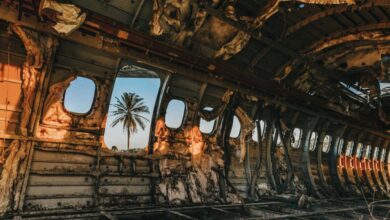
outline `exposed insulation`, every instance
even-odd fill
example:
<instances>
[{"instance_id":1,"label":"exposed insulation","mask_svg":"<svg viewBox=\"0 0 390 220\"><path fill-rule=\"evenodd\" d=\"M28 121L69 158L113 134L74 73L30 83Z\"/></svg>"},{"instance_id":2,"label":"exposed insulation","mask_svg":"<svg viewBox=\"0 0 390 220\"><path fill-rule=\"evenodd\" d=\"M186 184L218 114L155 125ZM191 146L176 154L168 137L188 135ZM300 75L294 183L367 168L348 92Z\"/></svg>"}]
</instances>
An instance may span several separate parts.
<instances>
[{"instance_id":1,"label":"exposed insulation","mask_svg":"<svg viewBox=\"0 0 390 220\"><path fill-rule=\"evenodd\" d=\"M225 60L227 60L244 49L251 37L246 31L237 29L215 17L206 19L207 14L204 7L216 7L220 1L206 1L201 4L190 0L181 1L173 0L153 0L153 16L150 25L150 33L155 36L166 36L167 40L183 47L194 47L192 41L200 43L202 47L207 46L207 49L199 49L199 52L204 55ZM229 19L242 22L246 25L248 30L253 31L258 31L264 24L267 20L279 11L280 3L291 1L277 0L272 0L263 8L257 16L253 17L244 16L240 17L237 16L234 1L229 1L223 9L224 15ZM355 4L355 0L301 0L302 3L315 4Z\"/></svg>"},{"instance_id":2,"label":"exposed insulation","mask_svg":"<svg viewBox=\"0 0 390 220\"><path fill-rule=\"evenodd\" d=\"M95 83L97 87L96 89L96 93L95 95L96 99L94 102L91 110L86 117L81 118L80 122L78 124L83 127L85 128L94 129L98 129L102 127L103 125L104 118L106 117L106 113L108 110L108 101L111 95L110 93L111 89L113 86L113 82L112 80L96 78L91 78Z\"/></svg>"},{"instance_id":3,"label":"exposed insulation","mask_svg":"<svg viewBox=\"0 0 390 220\"><path fill-rule=\"evenodd\" d=\"M107 80L91 77L90 78L95 82L96 88L96 99L93 103L91 109L88 113L81 115L71 113L65 109L63 101L66 90L70 84L76 77L76 73L69 73L65 78L51 85L50 86L44 105L44 109L42 117L42 124L38 127L37 136L42 137L59 139L68 138L93 139L97 140L96 136L89 133L67 131L69 130L66 128L74 127L97 130L104 126L103 123L106 116L107 108L107 101L110 95L109 92L112 85L111 80Z\"/></svg>"},{"instance_id":4,"label":"exposed insulation","mask_svg":"<svg viewBox=\"0 0 390 220\"><path fill-rule=\"evenodd\" d=\"M76 78L73 74L65 80L60 82L53 85L49 88L49 92L46 98L46 102L43 111L42 123L49 125L68 126L72 125L72 118L70 114L66 110L63 104L63 100L66 90L69 86L72 81Z\"/></svg>"},{"instance_id":5,"label":"exposed insulation","mask_svg":"<svg viewBox=\"0 0 390 220\"><path fill-rule=\"evenodd\" d=\"M198 114L204 119L208 121L215 119L224 112L229 102L232 95L233 95L233 91L229 90L227 90L222 97L221 100L222 103L216 107L213 108L212 111L208 111L203 109L200 109Z\"/></svg>"},{"instance_id":6,"label":"exposed insulation","mask_svg":"<svg viewBox=\"0 0 390 220\"><path fill-rule=\"evenodd\" d=\"M182 147L173 147L168 141L170 132L166 126L163 118L159 118L155 133L157 137L157 141L154 145L155 156L160 157L160 162L159 164L161 176L161 180L158 184L158 190L161 194L166 202L170 204L203 203L210 203L221 202L220 195L219 183L221 177L218 172L222 170L224 165L223 156L221 149L206 145L204 138L202 134L197 126L188 129L185 133L185 137L186 145ZM231 202L237 203L241 202L236 196L230 195Z\"/></svg>"},{"instance_id":7,"label":"exposed insulation","mask_svg":"<svg viewBox=\"0 0 390 220\"><path fill-rule=\"evenodd\" d=\"M4 214L4 213L13 209L12 205L17 208L18 204L18 200L19 196L16 196L17 190L17 185L24 179L19 176L22 171L23 167L21 166L26 158L27 152L27 142L25 141L13 140L11 144L7 146L8 150L7 158L2 168L0 180L0 215Z\"/></svg>"},{"instance_id":8,"label":"exposed insulation","mask_svg":"<svg viewBox=\"0 0 390 220\"><path fill-rule=\"evenodd\" d=\"M153 146L153 152L156 154L161 154L163 155L168 153L169 147L169 140L170 132L168 128L166 127L164 118L161 118L156 121L156 127L155 132L154 134L157 139Z\"/></svg>"},{"instance_id":9,"label":"exposed insulation","mask_svg":"<svg viewBox=\"0 0 390 220\"><path fill-rule=\"evenodd\" d=\"M24 29L16 25L11 25L12 30L17 34L22 41L25 47L27 54L26 60L23 66L22 80L23 80L22 88L23 94L23 98L21 106L23 109L21 120L20 128L23 135L27 135L27 126L29 125L30 121L31 114L33 110L33 106L35 95L36 90L39 85L44 77L50 66L53 54L53 51L57 45L57 41L51 36L46 36L40 35L36 32Z\"/></svg>"},{"instance_id":10,"label":"exposed insulation","mask_svg":"<svg viewBox=\"0 0 390 220\"><path fill-rule=\"evenodd\" d=\"M206 15L204 11L197 8L191 2L191 0L180 1L174 0L153 0L153 17L152 17L150 33L156 36L167 35L169 40L181 46L187 43L189 37L192 37L195 32L202 26L205 19ZM192 23L187 23L189 18L193 19Z\"/></svg>"},{"instance_id":11,"label":"exposed insulation","mask_svg":"<svg viewBox=\"0 0 390 220\"><path fill-rule=\"evenodd\" d=\"M0 140L0 216L9 211L16 219L20 214L31 215L73 213L81 218L85 214L115 218L112 213L137 212L133 206L157 206L164 206L158 213L175 214L165 206L186 205L190 206L229 203L239 204L264 199L288 200L286 204L261 205L259 213L272 212L269 217L292 218L310 213L316 209L301 211L297 209L309 208L313 200L310 196L335 198L339 195L361 196L359 180L364 194L388 196L388 165L386 160L350 158L345 156L348 139L388 150L388 137L383 132L390 124L388 98L380 94L379 81L389 79L389 63L382 58L390 53L389 36L385 31L363 32L324 40L316 43L302 54L291 43L306 44L299 39L306 30L297 31L289 38L281 33L286 27L267 31L271 37L281 34L282 38L274 41L255 36L253 48L246 48L254 33L260 35L262 28L269 23L288 23L289 13L299 17L300 9L305 16L315 16L316 10L301 4L348 5L360 3L353 0L270 0L260 9L238 9L239 1L154 0L149 33L159 39L152 39L146 34L120 30L116 36L119 25L108 18L96 14L77 35L69 37L62 36L64 45L53 60L57 42L55 38L13 25L10 29L18 35L25 47L27 54L21 75L21 89L23 94L16 115L17 133ZM105 147L103 138L109 102L115 77L126 75L111 74L129 60L136 61L135 65L149 65L165 70L154 73L132 72L128 77L166 77L159 91L151 126L150 141L146 150L137 153L112 151ZM87 16L75 5L58 3L53 0L42 0L39 13L54 22L53 28L59 33L66 35L77 29ZM78 75L87 77L95 83L96 89L91 108L85 115L67 111L64 106L65 91ZM174 129L168 128L163 117L172 99L182 100L185 106L180 127ZM309 131L331 135L329 152L323 152L324 138L317 139L314 151L310 146L312 140ZM229 130L234 114L240 123L240 137L230 137ZM212 131L203 133L201 119L214 120ZM369 98L357 95L348 86L363 87ZM20 59L23 54L15 46L8 55L13 59ZM159 40L163 40L208 58L194 56ZM241 214L251 214L255 208L233 206ZM304 25L315 39L322 33L312 29L314 25ZM182 217L193 214L194 207L184 207L185 215L177 212ZM90 39L84 53L78 46L85 39ZM226 18L243 26L244 31L228 23ZM294 127L302 130L298 137L291 134ZM0 77L20 86L20 80ZM257 140L252 139L256 123L258 131ZM224 16L210 15L213 9ZM285 6L298 8L281 12ZM104 42L93 49L89 48L97 42ZM217 207L205 210L220 213ZM285 138L282 147L278 134ZM318 113L318 119L313 120L313 113ZM4 100L8 112L8 96ZM54 72L48 74L53 62ZM172 49L175 53L165 52L164 49ZM241 13L250 11L249 17ZM95 51L102 54L95 58ZM238 67L230 72L229 67ZM235 55L237 59L227 61ZM271 80L276 79L280 85Z\"/></svg>"},{"instance_id":12,"label":"exposed insulation","mask_svg":"<svg viewBox=\"0 0 390 220\"><path fill-rule=\"evenodd\" d=\"M206 20L207 14L202 6L194 3L190 0L177 2L173 0L169 1L154 0L153 5L153 17L151 23L150 34L157 36L166 36L169 41L184 47L191 47L192 41L196 41L209 48L206 50L199 50L205 55L226 60L243 49L251 37L243 32L238 30L215 17L212 17ZM224 11L227 17L237 20L235 13L235 9L232 5L228 5ZM219 1L211 1L204 4L214 7L219 4Z\"/></svg>"},{"instance_id":13,"label":"exposed insulation","mask_svg":"<svg viewBox=\"0 0 390 220\"><path fill-rule=\"evenodd\" d=\"M241 127L240 136L240 162L241 164L244 160L247 153L247 141L250 137L251 139L252 132L255 127L255 125L253 121L243 109L239 107L235 111L235 113L237 117L240 122Z\"/></svg>"},{"instance_id":14,"label":"exposed insulation","mask_svg":"<svg viewBox=\"0 0 390 220\"><path fill-rule=\"evenodd\" d=\"M53 20L55 24L51 26L58 32L58 33L68 35L80 27L83 23L86 18L86 13L81 12L80 8L79 8L72 4L59 3L54 0L42 0L40 6L39 12L41 16L46 16Z\"/></svg>"},{"instance_id":15,"label":"exposed insulation","mask_svg":"<svg viewBox=\"0 0 390 220\"><path fill-rule=\"evenodd\" d=\"M42 86L43 78L45 77L51 63L54 49L57 45L57 42L55 38L51 36L45 36L33 31L21 28L21 27L12 24L11 27L12 31L16 33L23 43L27 53L26 60L23 65L22 78L22 86L23 98L20 103L20 105L23 110L21 116L20 133L23 137L29 135L29 130L35 122L31 120L33 112L36 107L34 105L37 98L37 89ZM10 145L1 149L5 152L0 152L0 155L7 154L1 174L0 185L0 214L10 210L12 204L17 209L20 196L20 194L17 195L21 189L21 183L25 171L21 165L26 159L28 141L13 140Z\"/></svg>"},{"instance_id":16,"label":"exposed insulation","mask_svg":"<svg viewBox=\"0 0 390 220\"><path fill-rule=\"evenodd\" d=\"M232 40L221 47L214 56L216 58L221 58L224 60L226 60L236 54L244 48L250 39L250 36L242 31L239 31L237 35Z\"/></svg>"}]
</instances>

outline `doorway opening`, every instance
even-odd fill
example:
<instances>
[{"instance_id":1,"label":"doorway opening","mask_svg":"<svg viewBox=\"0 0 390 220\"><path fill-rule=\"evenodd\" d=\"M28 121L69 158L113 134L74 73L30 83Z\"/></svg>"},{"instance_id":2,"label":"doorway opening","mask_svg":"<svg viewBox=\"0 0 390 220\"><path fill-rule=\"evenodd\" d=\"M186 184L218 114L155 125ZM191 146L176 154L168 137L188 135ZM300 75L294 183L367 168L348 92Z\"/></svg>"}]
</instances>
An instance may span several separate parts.
<instances>
[{"instance_id":1,"label":"doorway opening","mask_svg":"<svg viewBox=\"0 0 390 220\"><path fill-rule=\"evenodd\" d=\"M113 89L110 104L104 136L104 140L107 147L114 150L124 151L128 149L133 150L144 148L148 145L152 116L161 82L157 74L149 70L139 67L129 65L131 66L124 66L117 75ZM122 108L131 109L126 114ZM131 128L127 133L127 127ZM128 140L128 135L129 133L129 143Z\"/></svg>"}]
</instances>

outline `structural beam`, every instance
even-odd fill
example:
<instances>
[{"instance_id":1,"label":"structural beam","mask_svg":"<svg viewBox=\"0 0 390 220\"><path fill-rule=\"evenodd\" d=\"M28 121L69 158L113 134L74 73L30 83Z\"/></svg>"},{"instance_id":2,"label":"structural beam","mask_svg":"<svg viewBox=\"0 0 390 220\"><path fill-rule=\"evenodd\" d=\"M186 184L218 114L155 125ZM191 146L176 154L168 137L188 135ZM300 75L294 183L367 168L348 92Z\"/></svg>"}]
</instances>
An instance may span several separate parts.
<instances>
[{"instance_id":1,"label":"structural beam","mask_svg":"<svg viewBox=\"0 0 390 220\"><path fill-rule=\"evenodd\" d=\"M146 65L172 73L185 75L190 78L233 89L238 89L244 93L257 96L262 99L266 99L271 103L284 105L297 110L303 111L310 114L319 114L323 117L344 122L360 128L368 124L361 119L378 121L366 115L362 115L355 113L347 113L342 109L335 106L326 101L294 89L287 90L273 80L264 80L252 75L242 74L243 73L224 61L216 61L201 57L195 56L183 50L155 40L145 34L131 30L125 25L117 23L116 27L112 26L108 18L90 12L86 22L79 30L74 32L68 36L59 35L46 24L37 22L33 19L27 19L17 20L17 12L5 6L0 6L0 19L43 32L47 32L56 35L61 38L84 45L101 50L116 57L133 60L137 63ZM366 130L385 137L390 136L382 132L377 132L378 128L371 122L372 128ZM96 33L96 35L87 35L85 31Z\"/></svg>"},{"instance_id":2,"label":"structural beam","mask_svg":"<svg viewBox=\"0 0 390 220\"><path fill-rule=\"evenodd\" d=\"M361 10L368 9L375 6L389 6L390 4L388 1L370 1L361 5L344 5L333 7L312 15L300 21L289 28L286 32L285 37L289 36L290 35L300 29L314 22L326 17L335 15L336 14L341 14L345 12L353 12L357 10Z\"/></svg>"},{"instance_id":3,"label":"structural beam","mask_svg":"<svg viewBox=\"0 0 390 220\"><path fill-rule=\"evenodd\" d=\"M290 214L280 215L268 218L269 219L281 219L298 218L314 216L318 216L323 215L338 213L354 211L358 210L367 209L367 206L361 205L359 206L358 206L347 208L342 208L326 209L309 212L303 212ZM257 217L251 217L249 218L244 218L242 219L249 220L254 220L259 218Z\"/></svg>"},{"instance_id":4,"label":"structural beam","mask_svg":"<svg viewBox=\"0 0 390 220\"><path fill-rule=\"evenodd\" d=\"M145 0L140 0L139 4L132 20L130 26L130 28L133 28L135 23L137 20L139 16L139 14L145 2Z\"/></svg>"},{"instance_id":5,"label":"structural beam","mask_svg":"<svg viewBox=\"0 0 390 220\"><path fill-rule=\"evenodd\" d=\"M378 30L389 30L390 28L390 22L381 22L383 23L378 23L359 26L347 29L337 32L331 34L322 39L319 40L307 47L302 50L301 49L302 53L308 53L311 51L316 50L316 48L318 48L323 44L325 44L333 40L335 40L344 37L348 35L357 34L366 32L370 32ZM346 39L345 41L341 42L338 44L345 43L356 40L357 39ZM327 47L334 46L334 44L332 44ZM326 49L324 48L320 50Z\"/></svg>"},{"instance_id":6,"label":"structural beam","mask_svg":"<svg viewBox=\"0 0 390 220\"><path fill-rule=\"evenodd\" d=\"M253 69L260 61L271 49L271 47L267 47L262 49L252 58L252 60L250 62L249 67L248 65L247 69Z\"/></svg>"},{"instance_id":7,"label":"structural beam","mask_svg":"<svg viewBox=\"0 0 390 220\"><path fill-rule=\"evenodd\" d=\"M242 22L233 20L229 18L221 11L209 6L206 6L205 11L209 14L217 18L234 27L239 30L244 32L249 35L253 38L260 41L281 52L289 56L295 56L296 52L277 42L276 42L269 38L265 36L261 35L261 34L260 30L251 30L249 26L246 24Z\"/></svg>"},{"instance_id":8,"label":"structural beam","mask_svg":"<svg viewBox=\"0 0 390 220\"><path fill-rule=\"evenodd\" d=\"M194 218L192 217L177 211L171 210L173 211L168 211L167 214L173 218L171 219L187 220L197 220L197 218Z\"/></svg>"}]
</instances>

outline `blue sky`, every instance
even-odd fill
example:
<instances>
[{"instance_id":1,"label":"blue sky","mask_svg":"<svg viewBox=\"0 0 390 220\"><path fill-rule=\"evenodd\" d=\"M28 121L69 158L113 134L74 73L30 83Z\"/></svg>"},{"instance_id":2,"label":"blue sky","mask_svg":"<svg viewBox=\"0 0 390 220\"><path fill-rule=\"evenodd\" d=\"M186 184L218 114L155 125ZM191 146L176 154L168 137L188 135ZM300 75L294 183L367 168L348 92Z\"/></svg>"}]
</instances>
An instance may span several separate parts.
<instances>
[{"instance_id":1,"label":"blue sky","mask_svg":"<svg viewBox=\"0 0 390 220\"><path fill-rule=\"evenodd\" d=\"M380 83L381 90L382 89L386 87L389 87L390 85L390 83Z\"/></svg>"},{"instance_id":2,"label":"blue sky","mask_svg":"<svg viewBox=\"0 0 390 220\"><path fill-rule=\"evenodd\" d=\"M116 96L120 97L125 92L131 92L140 95L144 100L144 104L149 108L150 114L143 115L150 120L152 115L156 99L160 84L160 79L156 78L117 78L115 84L111 99L112 103ZM90 79L79 77L75 80L74 80L65 95L65 107L70 111L78 113L85 113L90 109L95 90L95 85ZM110 127L114 117L110 116L113 109L112 105L110 105L104 140L107 146L111 148L114 145L121 149L126 149L127 145L126 134L121 123L114 127ZM140 130L136 133L132 135L130 144L132 148L142 148L146 146L149 138L150 122L147 121L145 131ZM78 97L76 98L66 98L68 97Z\"/></svg>"},{"instance_id":3,"label":"blue sky","mask_svg":"<svg viewBox=\"0 0 390 220\"><path fill-rule=\"evenodd\" d=\"M144 104L149 108L150 114L145 114L145 117L151 120L152 115L160 84L160 79L156 78L117 78L114 87L111 99L111 104L115 101L115 97L118 97L125 92L131 92L140 95L144 100ZM79 77L72 82L65 96L65 106L69 111L79 113L85 113L90 110L92 103L92 98L95 92L95 86L92 80L83 77ZM114 118L111 114L114 108L110 105L105 134L104 138L106 145L110 148L115 145L120 149L127 149L127 145L126 134L123 130L122 123L112 128L111 124ZM173 128L180 126L185 108L184 103L177 100L172 100L168 105L166 119L167 125ZM150 129L150 122L146 122L146 127L144 131L140 129L131 136L131 148L143 148L147 146ZM214 129L215 120L209 122L201 119L200 124L200 130L205 133L209 133ZM237 118L235 116L231 136L237 136L240 131L240 126Z\"/></svg>"},{"instance_id":4,"label":"blue sky","mask_svg":"<svg viewBox=\"0 0 390 220\"><path fill-rule=\"evenodd\" d=\"M145 114L145 117L151 120L152 115L156 99L160 84L160 79L156 78L117 78L111 98L111 103L116 99L113 97L118 97L125 92L130 92L135 93L144 98L144 104L149 108L150 114ZM65 107L70 111L78 113L84 113L88 112L92 104L92 98L95 92L95 86L92 80L78 76L77 80L74 80L69 88L66 92L65 99ZM115 128L110 126L114 118L110 115L114 108L110 105L104 140L108 147L116 146L120 149L126 149L127 140L126 139L126 133L123 131L122 124L118 124ZM167 126L174 128L176 128L181 125L182 120L185 107L181 101L173 100L168 105L166 119ZM150 129L150 122L146 122L146 127L143 132L140 128L137 133L132 134L131 141L131 148L143 148L147 146ZM200 128L202 132L207 133L211 132L213 129L215 121L208 122L201 119L200 124ZM240 125L238 120L235 116L231 134L232 138L238 136L240 131ZM390 83L383 83L380 87L390 86ZM256 131L254 131L253 139L257 140ZM68 97L78 97L76 98L66 98Z\"/></svg>"},{"instance_id":5,"label":"blue sky","mask_svg":"<svg viewBox=\"0 0 390 220\"><path fill-rule=\"evenodd\" d=\"M147 146L149 135L150 127L150 123L156 99L160 84L160 79L156 78L117 78L115 84L111 99L111 104L115 101L115 97L120 97L124 92L128 92L135 93L144 98L144 103L149 109L150 114L143 115L150 121L146 123L146 127L143 132L140 128L137 133L135 133L131 136L131 140L130 144L131 148L143 148ZM107 146L111 148L114 145L121 149L126 149L127 140L126 139L126 134L123 130L122 123L114 127L110 127L114 117L111 116L111 112L114 110L112 105L110 105L109 112L109 116L107 120L106 130L104 139Z\"/></svg>"},{"instance_id":6,"label":"blue sky","mask_svg":"<svg viewBox=\"0 0 390 220\"><path fill-rule=\"evenodd\" d=\"M95 91L95 85L93 81L89 79L82 77L78 77L77 80L72 81L71 84L67 90L66 90L64 103L65 107L68 111L79 113L87 113L91 108L91 107L93 100L91 97L94 97ZM77 97L77 100L76 98L72 97Z\"/></svg>"},{"instance_id":7,"label":"blue sky","mask_svg":"<svg viewBox=\"0 0 390 220\"><path fill-rule=\"evenodd\" d=\"M150 114L145 115L151 122L151 119L160 84L160 80L151 78L117 78L111 99L111 105L115 98L113 97L119 96L125 92L129 92L136 93L145 99L144 103L150 109ZM114 118L109 113L105 134L105 142L108 147L116 146L120 149L126 149L126 135L123 131L121 123L115 127L110 126ZM185 105L182 101L176 100L171 100L167 108L165 118L167 126L173 128L177 128L181 125L185 109ZM150 129L150 122L148 122L145 131L140 130L132 135L131 140L131 148L143 148L147 146ZM202 131L212 131L214 122L212 121L209 122L202 120L200 125ZM232 129L234 134L238 135L240 128L238 120L236 119ZM113 112L113 107L110 106L109 112Z\"/></svg>"}]
</instances>

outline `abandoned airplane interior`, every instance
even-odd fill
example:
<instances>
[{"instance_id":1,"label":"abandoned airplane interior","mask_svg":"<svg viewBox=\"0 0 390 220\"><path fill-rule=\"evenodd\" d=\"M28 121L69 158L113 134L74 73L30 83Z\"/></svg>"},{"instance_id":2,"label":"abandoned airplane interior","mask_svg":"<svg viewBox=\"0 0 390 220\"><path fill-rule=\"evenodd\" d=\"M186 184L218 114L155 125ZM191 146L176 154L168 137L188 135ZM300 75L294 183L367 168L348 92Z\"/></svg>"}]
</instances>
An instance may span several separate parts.
<instances>
[{"instance_id":1,"label":"abandoned airplane interior","mask_svg":"<svg viewBox=\"0 0 390 220\"><path fill-rule=\"evenodd\" d=\"M390 0L0 0L0 219L211 219L390 219Z\"/></svg>"}]
</instances>

